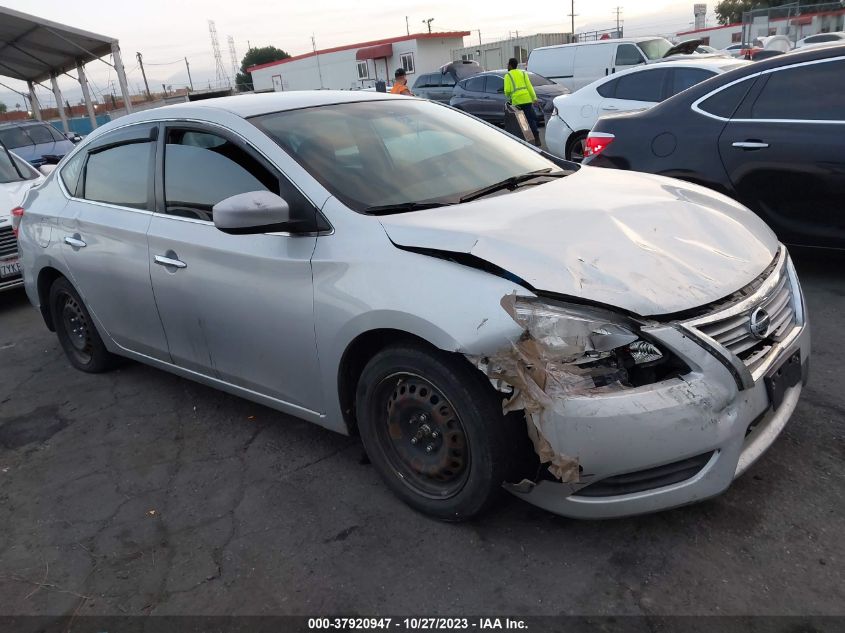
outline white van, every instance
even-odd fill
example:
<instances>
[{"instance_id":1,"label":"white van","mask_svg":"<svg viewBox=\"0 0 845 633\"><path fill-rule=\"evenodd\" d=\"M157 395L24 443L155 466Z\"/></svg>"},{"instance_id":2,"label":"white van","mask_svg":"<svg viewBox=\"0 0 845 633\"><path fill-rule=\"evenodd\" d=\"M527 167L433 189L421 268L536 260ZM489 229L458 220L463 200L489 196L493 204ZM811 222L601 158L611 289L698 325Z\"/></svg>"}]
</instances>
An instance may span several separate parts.
<instances>
[{"instance_id":1,"label":"white van","mask_svg":"<svg viewBox=\"0 0 845 633\"><path fill-rule=\"evenodd\" d=\"M640 64L658 61L671 55L693 53L700 40L691 40L675 45L664 38L643 37L637 38L613 39L536 48L530 53L526 68L531 72L539 74L566 87L572 92L600 78Z\"/></svg>"}]
</instances>

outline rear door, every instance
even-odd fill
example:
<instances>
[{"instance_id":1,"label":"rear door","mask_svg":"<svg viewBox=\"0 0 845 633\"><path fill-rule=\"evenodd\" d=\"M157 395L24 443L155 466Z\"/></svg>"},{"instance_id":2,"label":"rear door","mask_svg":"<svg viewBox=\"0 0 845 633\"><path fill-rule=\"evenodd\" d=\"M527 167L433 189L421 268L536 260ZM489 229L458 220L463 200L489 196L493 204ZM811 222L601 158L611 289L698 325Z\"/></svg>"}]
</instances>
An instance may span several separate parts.
<instances>
[{"instance_id":1,"label":"rear door","mask_svg":"<svg viewBox=\"0 0 845 633\"><path fill-rule=\"evenodd\" d=\"M757 83L721 134L719 141L720 154L740 202L755 210L774 229L781 239L790 243L843 248L845 243L845 154L842 141L845 129L845 57L781 67L763 75L763 81Z\"/></svg>"},{"instance_id":2,"label":"rear door","mask_svg":"<svg viewBox=\"0 0 845 633\"><path fill-rule=\"evenodd\" d=\"M317 240L313 228L317 212L304 195L240 137L220 127L186 123L165 124L159 146L164 161L159 161L156 211L148 231L152 286L174 363L182 367L314 412L321 409L314 327L311 257ZM265 189L286 198L293 218L302 220L302 234L230 235L219 231L213 223L212 206L231 195Z\"/></svg>"},{"instance_id":3,"label":"rear door","mask_svg":"<svg viewBox=\"0 0 845 633\"><path fill-rule=\"evenodd\" d=\"M152 215L153 193L153 174L158 124L139 124L105 134L61 168L62 183L70 197L58 226L60 248L73 282L93 316L117 344L126 349L169 362L167 345L152 293L146 233Z\"/></svg>"},{"instance_id":4,"label":"rear door","mask_svg":"<svg viewBox=\"0 0 845 633\"><path fill-rule=\"evenodd\" d=\"M486 106L486 95L484 91L485 83L485 76L481 75L477 75L466 80L461 83L464 87L463 99L460 108L474 115L483 118Z\"/></svg>"},{"instance_id":5,"label":"rear door","mask_svg":"<svg viewBox=\"0 0 845 633\"><path fill-rule=\"evenodd\" d=\"M456 82L455 83L455 78L452 74L447 72L448 73L440 73L439 76L433 74L433 80L437 85L437 100L443 103L449 103L453 93Z\"/></svg>"},{"instance_id":6,"label":"rear door","mask_svg":"<svg viewBox=\"0 0 845 633\"><path fill-rule=\"evenodd\" d=\"M504 77L492 74L486 76L485 85L485 89L484 118L489 121L499 123L504 123L504 107L506 100L504 92Z\"/></svg>"}]
</instances>

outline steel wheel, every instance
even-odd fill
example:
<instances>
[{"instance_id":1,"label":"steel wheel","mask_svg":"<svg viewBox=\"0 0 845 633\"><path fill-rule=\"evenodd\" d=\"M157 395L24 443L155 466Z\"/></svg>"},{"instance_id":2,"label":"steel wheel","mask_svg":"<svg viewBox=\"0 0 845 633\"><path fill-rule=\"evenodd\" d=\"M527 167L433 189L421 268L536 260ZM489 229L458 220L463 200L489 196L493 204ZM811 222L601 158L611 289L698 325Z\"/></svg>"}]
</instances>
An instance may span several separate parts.
<instances>
[{"instance_id":1,"label":"steel wheel","mask_svg":"<svg viewBox=\"0 0 845 633\"><path fill-rule=\"evenodd\" d=\"M376 400L385 404L384 421L377 424L376 435L386 458L405 484L418 494L433 499L443 499L455 496L464 486L469 475L470 453L466 432L460 418L452 405L432 383L417 375L402 373L388 376L376 388Z\"/></svg>"},{"instance_id":2,"label":"steel wheel","mask_svg":"<svg viewBox=\"0 0 845 633\"><path fill-rule=\"evenodd\" d=\"M68 341L71 345L70 350L81 364L86 365L90 363L93 355L93 343L91 335L91 327L85 312L77 299L68 293L63 292L60 296L60 320L59 327L63 328Z\"/></svg>"}]
</instances>

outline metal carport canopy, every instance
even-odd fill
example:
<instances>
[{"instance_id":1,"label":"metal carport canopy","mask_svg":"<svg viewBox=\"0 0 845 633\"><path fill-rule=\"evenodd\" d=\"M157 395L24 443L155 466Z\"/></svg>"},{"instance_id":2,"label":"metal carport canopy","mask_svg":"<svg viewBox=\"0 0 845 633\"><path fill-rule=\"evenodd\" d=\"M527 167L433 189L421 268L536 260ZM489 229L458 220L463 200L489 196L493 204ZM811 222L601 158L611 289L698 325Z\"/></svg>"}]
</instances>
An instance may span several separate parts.
<instances>
[{"instance_id":1,"label":"metal carport canopy","mask_svg":"<svg viewBox=\"0 0 845 633\"><path fill-rule=\"evenodd\" d=\"M34 114L40 119L39 107L34 91L34 84L50 79L61 117L67 129L61 93L55 79L57 75L77 69L90 115L93 111L83 68L85 63L110 55L114 55L114 65L127 111L132 111L117 39L93 33L0 6L0 75L28 82Z\"/></svg>"}]
</instances>

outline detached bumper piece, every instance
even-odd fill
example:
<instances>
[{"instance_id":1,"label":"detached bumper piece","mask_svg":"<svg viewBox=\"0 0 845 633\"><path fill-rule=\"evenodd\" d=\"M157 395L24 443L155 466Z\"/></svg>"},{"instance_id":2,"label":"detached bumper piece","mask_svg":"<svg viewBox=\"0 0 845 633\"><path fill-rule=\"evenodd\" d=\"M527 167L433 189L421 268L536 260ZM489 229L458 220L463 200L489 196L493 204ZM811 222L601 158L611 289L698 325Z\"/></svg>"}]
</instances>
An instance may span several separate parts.
<instances>
[{"instance_id":1,"label":"detached bumper piece","mask_svg":"<svg viewBox=\"0 0 845 633\"><path fill-rule=\"evenodd\" d=\"M591 484L577 491L573 496L588 497L607 497L630 494L658 488L678 483L690 479L699 473L711 459L715 451L711 451L693 457L668 464L635 472L613 476Z\"/></svg>"}]
</instances>

